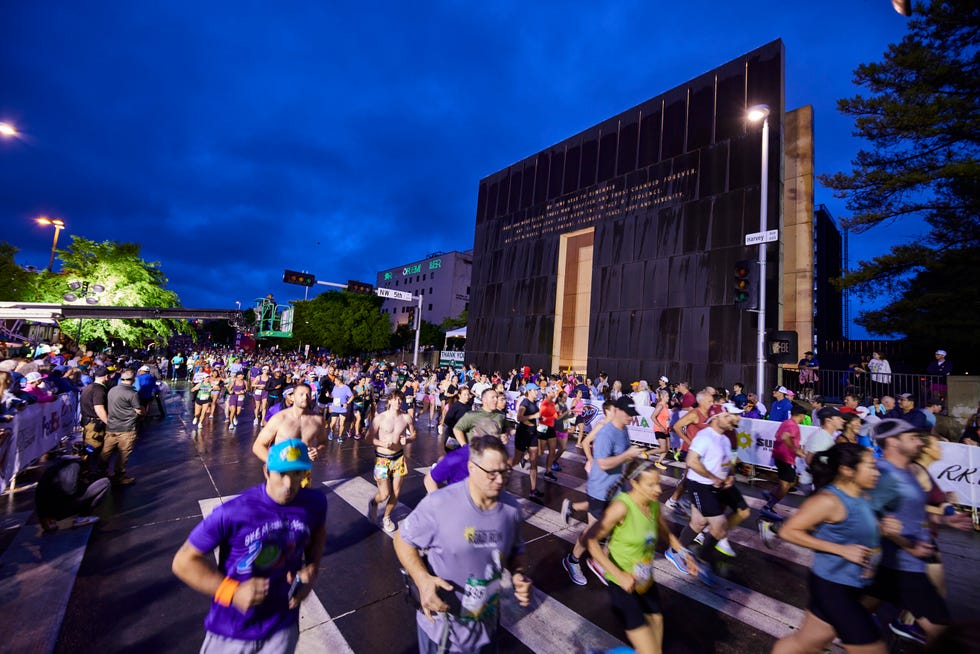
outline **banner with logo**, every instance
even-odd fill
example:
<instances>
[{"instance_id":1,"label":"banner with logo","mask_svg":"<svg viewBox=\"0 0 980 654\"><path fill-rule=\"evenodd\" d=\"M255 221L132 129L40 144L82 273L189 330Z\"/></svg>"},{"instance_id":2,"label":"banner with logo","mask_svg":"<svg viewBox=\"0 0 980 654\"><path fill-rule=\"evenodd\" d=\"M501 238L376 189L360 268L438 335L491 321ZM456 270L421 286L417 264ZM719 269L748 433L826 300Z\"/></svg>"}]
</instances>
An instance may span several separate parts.
<instances>
[{"instance_id":1,"label":"banner with logo","mask_svg":"<svg viewBox=\"0 0 980 654\"><path fill-rule=\"evenodd\" d=\"M942 458L929 467L930 474L944 492L955 494L954 504L967 505L975 508L980 507L980 493L977 488L980 483L980 474L977 469L980 464L980 448L958 443L940 442Z\"/></svg>"},{"instance_id":2,"label":"banner with logo","mask_svg":"<svg viewBox=\"0 0 980 654\"><path fill-rule=\"evenodd\" d=\"M462 369L464 366L464 361L465 351L450 351L445 350L440 351L439 362L440 367L450 366L455 369Z\"/></svg>"},{"instance_id":3,"label":"banner with logo","mask_svg":"<svg viewBox=\"0 0 980 654\"><path fill-rule=\"evenodd\" d=\"M0 433L0 492L4 491L12 478L18 473L47 452L57 446L61 438L70 436L77 421L78 402L76 393L67 393L58 396L54 402L30 405L17 413L14 421L7 424L5 429Z\"/></svg>"}]
</instances>

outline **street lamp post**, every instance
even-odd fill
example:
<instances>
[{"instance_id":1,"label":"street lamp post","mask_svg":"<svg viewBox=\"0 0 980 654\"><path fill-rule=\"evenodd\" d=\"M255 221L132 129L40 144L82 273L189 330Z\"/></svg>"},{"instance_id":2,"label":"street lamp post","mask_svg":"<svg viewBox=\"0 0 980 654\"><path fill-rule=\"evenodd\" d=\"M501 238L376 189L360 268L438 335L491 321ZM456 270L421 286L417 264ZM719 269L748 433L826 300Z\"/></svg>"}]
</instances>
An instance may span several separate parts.
<instances>
[{"instance_id":1,"label":"street lamp post","mask_svg":"<svg viewBox=\"0 0 980 654\"><path fill-rule=\"evenodd\" d=\"M759 241L759 289L757 339L757 360L756 385L758 396L763 399L765 391L765 366L766 360L765 349L766 305L766 262L767 258L766 243ZM750 108L748 112L748 119L752 122L762 121L762 137L759 230L764 233L767 231L769 147L769 129L768 118L770 111L768 105L760 104Z\"/></svg>"},{"instance_id":2,"label":"street lamp post","mask_svg":"<svg viewBox=\"0 0 980 654\"><path fill-rule=\"evenodd\" d=\"M52 225L55 229L49 263L47 268L48 272L52 272L56 249L57 244L60 232L65 226L64 221L58 218L50 218L43 216L37 218L37 222L42 225Z\"/></svg>"}]
</instances>

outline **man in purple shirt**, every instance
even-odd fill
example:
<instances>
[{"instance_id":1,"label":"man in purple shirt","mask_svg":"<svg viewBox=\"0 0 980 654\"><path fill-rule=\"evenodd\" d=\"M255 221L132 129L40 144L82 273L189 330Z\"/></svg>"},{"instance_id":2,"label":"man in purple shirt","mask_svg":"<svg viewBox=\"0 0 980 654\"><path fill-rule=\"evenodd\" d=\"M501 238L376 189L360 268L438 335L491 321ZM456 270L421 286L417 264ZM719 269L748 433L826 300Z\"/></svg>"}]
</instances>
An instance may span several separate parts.
<instances>
[{"instance_id":1,"label":"man in purple shirt","mask_svg":"<svg viewBox=\"0 0 980 654\"><path fill-rule=\"evenodd\" d=\"M174 574L193 589L212 597L212 605L205 621L206 635L200 652L294 652L299 636L299 605L308 594L318 573L326 538L326 498L318 491L301 488L302 481L312 465L305 442L292 438L270 448L265 468L266 482L247 490L236 498L219 506L195 528L175 556L172 565ZM211 554L216 548L221 553L217 568Z\"/></svg>"},{"instance_id":2,"label":"man in purple shirt","mask_svg":"<svg viewBox=\"0 0 980 654\"><path fill-rule=\"evenodd\" d=\"M441 486L453 484L466 479L469 475L469 445L464 445L458 449L450 451L427 472L424 479L425 487L430 494Z\"/></svg>"}]
</instances>

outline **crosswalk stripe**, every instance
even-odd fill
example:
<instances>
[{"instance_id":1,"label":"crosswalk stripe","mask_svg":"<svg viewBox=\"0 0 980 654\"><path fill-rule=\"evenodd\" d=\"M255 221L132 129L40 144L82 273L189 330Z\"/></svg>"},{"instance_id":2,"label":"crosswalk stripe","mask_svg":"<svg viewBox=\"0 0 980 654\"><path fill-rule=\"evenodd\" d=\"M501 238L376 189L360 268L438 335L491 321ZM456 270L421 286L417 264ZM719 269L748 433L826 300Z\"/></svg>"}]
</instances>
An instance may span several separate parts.
<instances>
[{"instance_id":1,"label":"crosswalk stripe","mask_svg":"<svg viewBox=\"0 0 980 654\"><path fill-rule=\"evenodd\" d=\"M778 541L778 545L773 549L767 548L756 530L744 527L738 526L729 533L729 540L746 548L757 551L809 568L813 561L813 551L782 541ZM573 475L561 472L556 472L559 486L585 494L586 490L586 483ZM679 525L687 525L687 520L673 512L664 510L665 517L670 521ZM744 496L748 505L757 510L766 503L762 500L749 496ZM662 486L676 487L679 480L662 474L661 481ZM529 470L518 467L513 470L524 475L529 475ZM794 514L796 510L788 507L784 512L780 506L781 511L787 515ZM539 483L555 483L543 480L543 476L539 472Z\"/></svg>"},{"instance_id":2,"label":"crosswalk stripe","mask_svg":"<svg viewBox=\"0 0 980 654\"><path fill-rule=\"evenodd\" d=\"M511 594L503 593L501 601L501 625L531 650L542 654L581 651L591 648L603 651L625 644L556 600L535 588L529 608L521 608ZM333 492L343 499L367 518L368 501L377 493L376 486L362 478L356 477L333 487ZM400 502L391 514L400 520L412 510ZM553 518L548 518L535 525L547 524L552 527L556 524ZM547 527L538 526L547 531L552 531Z\"/></svg>"},{"instance_id":3,"label":"crosswalk stripe","mask_svg":"<svg viewBox=\"0 0 980 654\"><path fill-rule=\"evenodd\" d=\"M709 588L699 583L692 576L681 574L667 559L659 558L654 562L658 572L657 583L687 597L695 600L776 638L780 638L793 632L803 621L803 610L727 580L721 579L715 588ZM538 525L551 524L557 527L552 534L571 544L575 544L578 534L586 524L573 520L573 526L566 527L562 521L560 513L522 498L517 498L525 512L533 512Z\"/></svg>"},{"instance_id":4,"label":"crosswalk stripe","mask_svg":"<svg viewBox=\"0 0 980 654\"><path fill-rule=\"evenodd\" d=\"M300 606L299 625L300 632L296 652L303 654L316 654L322 652L345 654L353 654L353 650L348 644L314 592L311 592ZM199 500L202 516L206 517L219 505L232 499L238 495L233 495L215 498L210 498Z\"/></svg>"}]
</instances>

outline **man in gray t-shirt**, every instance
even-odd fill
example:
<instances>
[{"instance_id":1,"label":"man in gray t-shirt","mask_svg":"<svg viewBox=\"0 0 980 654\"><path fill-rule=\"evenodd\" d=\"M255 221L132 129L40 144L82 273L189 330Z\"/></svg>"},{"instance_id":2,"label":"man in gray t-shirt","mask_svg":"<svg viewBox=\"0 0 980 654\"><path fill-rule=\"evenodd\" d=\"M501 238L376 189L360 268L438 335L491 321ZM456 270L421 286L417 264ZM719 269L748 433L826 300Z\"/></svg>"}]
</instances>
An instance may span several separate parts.
<instances>
[{"instance_id":1,"label":"man in gray t-shirt","mask_svg":"<svg viewBox=\"0 0 980 654\"><path fill-rule=\"evenodd\" d=\"M476 652L495 641L499 623L501 576L504 568L511 570L515 595L521 606L528 606L531 594L531 580L524 574L523 547L520 537L521 511L514 498L502 490L510 473L506 448L496 436L481 436L470 440L469 478L430 493L401 524L395 539L395 550L401 563L419 590L421 608L417 613L419 651L433 652L440 643L447 642L449 652ZM426 550L426 560L422 559L420 550Z\"/></svg>"},{"instance_id":2,"label":"man in gray t-shirt","mask_svg":"<svg viewBox=\"0 0 980 654\"><path fill-rule=\"evenodd\" d=\"M135 444L137 419L143 412L137 392L133 386L136 373L128 369L122 372L118 384L108 391L106 433L101 458L103 467L107 468L114 452L118 449L118 457L115 462L114 473L109 475L114 485L130 485L136 481L133 477L126 476L126 464Z\"/></svg>"}]
</instances>

